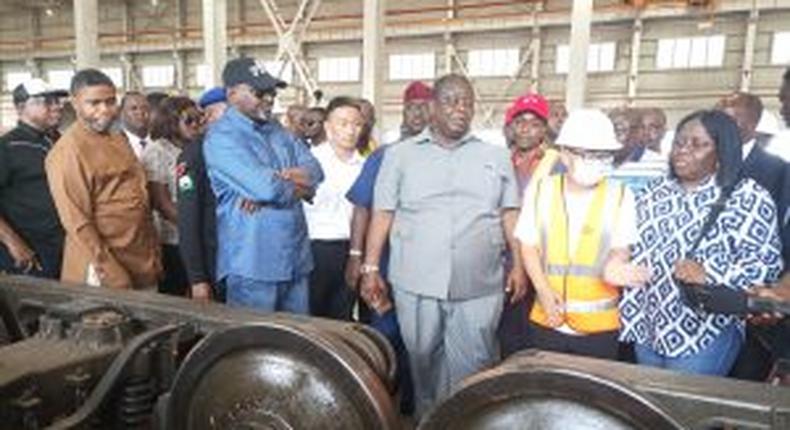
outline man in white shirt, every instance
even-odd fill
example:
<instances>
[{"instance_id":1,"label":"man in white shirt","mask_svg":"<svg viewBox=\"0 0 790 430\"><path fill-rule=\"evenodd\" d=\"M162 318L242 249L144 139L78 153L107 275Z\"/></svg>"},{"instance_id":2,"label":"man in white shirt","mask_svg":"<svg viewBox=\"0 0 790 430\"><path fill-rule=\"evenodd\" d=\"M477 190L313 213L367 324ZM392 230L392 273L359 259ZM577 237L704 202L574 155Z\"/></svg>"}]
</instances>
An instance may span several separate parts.
<instances>
[{"instance_id":1,"label":"man in white shirt","mask_svg":"<svg viewBox=\"0 0 790 430\"><path fill-rule=\"evenodd\" d=\"M325 180L318 188L311 204L305 204L304 208L314 259L314 267L310 279L310 307L312 315L349 321L354 300L352 290L346 285L344 271L349 253L350 224L354 206L344 197L359 174L364 161L356 146L364 125L364 120L355 99L347 97L336 97L329 103L324 126L327 140L311 149L313 156L318 160L325 175Z\"/></svg>"},{"instance_id":2,"label":"man in white shirt","mask_svg":"<svg viewBox=\"0 0 790 430\"><path fill-rule=\"evenodd\" d=\"M141 159L142 153L145 146L149 140L150 116L150 107L145 95L139 92L134 91L126 92L121 101L120 116L121 127L131 148L138 159Z\"/></svg>"}]
</instances>

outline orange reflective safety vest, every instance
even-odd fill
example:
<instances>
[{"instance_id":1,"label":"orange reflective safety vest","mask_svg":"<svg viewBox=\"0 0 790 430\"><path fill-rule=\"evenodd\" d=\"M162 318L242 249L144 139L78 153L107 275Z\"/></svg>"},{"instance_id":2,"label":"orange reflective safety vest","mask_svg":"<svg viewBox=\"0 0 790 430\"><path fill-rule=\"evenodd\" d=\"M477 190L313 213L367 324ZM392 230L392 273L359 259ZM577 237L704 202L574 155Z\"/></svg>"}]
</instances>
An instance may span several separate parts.
<instances>
[{"instance_id":1,"label":"orange reflective safety vest","mask_svg":"<svg viewBox=\"0 0 790 430\"><path fill-rule=\"evenodd\" d=\"M618 213L625 187L616 181L604 180L596 187L580 233L574 255L569 255L568 217L581 215L567 213L564 196L565 175L555 175L546 180L552 182L551 210L549 220L544 216L537 216L538 226L541 230L543 265L550 287L562 296L565 304L564 322L577 332L589 334L619 329L618 303L619 289L603 281L603 267L609 253L614 215ZM536 301L530 313L530 321L549 328L548 319L540 303ZM540 202L540 188L536 196Z\"/></svg>"}]
</instances>

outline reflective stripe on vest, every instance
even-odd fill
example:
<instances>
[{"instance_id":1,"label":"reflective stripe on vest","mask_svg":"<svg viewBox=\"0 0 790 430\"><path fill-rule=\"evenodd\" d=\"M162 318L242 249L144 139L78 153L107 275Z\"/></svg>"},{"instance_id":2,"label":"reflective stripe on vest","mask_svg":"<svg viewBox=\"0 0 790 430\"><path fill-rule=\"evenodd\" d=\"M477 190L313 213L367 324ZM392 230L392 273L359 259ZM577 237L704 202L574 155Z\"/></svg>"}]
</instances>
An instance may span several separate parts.
<instances>
[{"instance_id":1,"label":"reflective stripe on vest","mask_svg":"<svg viewBox=\"0 0 790 430\"><path fill-rule=\"evenodd\" d=\"M565 303L565 311L568 313L596 313L614 309L617 308L619 297L610 298L594 301L570 301Z\"/></svg>"},{"instance_id":2,"label":"reflective stripe on vest","mask_svg":"<svg viewBox=\"0 0 790 430\"><path fill-rule=\"evenodd\" d=\"M551 185L550 214L538 213L538 227L540 225L543 266L551 288L562 296L565 306L564 321L577 332L594 333L619 329L619 319L617 308L620 291L602 280L603 266L610 250L612 226L617 225L611 214L618 213L624 190L621 184L605 180L597 186L586 214L568 214L565 205L563 175L558 175L547 179ZM583 224L573 256L569 255L568 216L584 216ZM548 327L548 319L537 301L530 314L531 321ZM546 203L545 199L541 201L541 188L540 183L536 194L537 206Z\"/></svg>"},{"instance_id":3,"label":"reflective stripe on vest","mask_svg":"<svg viewBox=\"0 0 790 430\"><path fill-rule=\"evenodd\" d=\"M546 266L545 271L547 276L567 276L602 277L602 269L598 266L594 267L577 265L571 265L567 266L563 265L550 264Z\"/></svg>"}]
</instances>

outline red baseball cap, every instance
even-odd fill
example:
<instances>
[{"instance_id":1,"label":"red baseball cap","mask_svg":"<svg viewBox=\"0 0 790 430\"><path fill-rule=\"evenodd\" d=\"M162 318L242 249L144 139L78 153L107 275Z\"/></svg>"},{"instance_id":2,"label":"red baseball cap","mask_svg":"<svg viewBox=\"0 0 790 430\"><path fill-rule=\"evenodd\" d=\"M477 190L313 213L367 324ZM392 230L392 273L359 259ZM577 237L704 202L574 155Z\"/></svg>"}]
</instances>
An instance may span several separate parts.
<instances>
[{"instance_id":1,"label":"red baseball cap","mask_svg":"<svg viewBox=\"0 0 790 430\"><path fill-rule=\"evenodd\" d=\"M431 100L433 97L433 91L431 87L427 85L420 81L414 81L408 85L404 92L404 103L416 100Z\"/></svg>"},{"instance_id":2,"label":"red baseball cap","mask_svg":"<svg viewBox=\"0 0 790 430\"><path fill-rule=\"evenodd\" d=\"M537 93L527 93L517 98L505 113L505 126L509 125L515 117L525 112L531 112L544 120L548 120L549 114L549 104L544 97Z\"/></svg>"}]
</instances>

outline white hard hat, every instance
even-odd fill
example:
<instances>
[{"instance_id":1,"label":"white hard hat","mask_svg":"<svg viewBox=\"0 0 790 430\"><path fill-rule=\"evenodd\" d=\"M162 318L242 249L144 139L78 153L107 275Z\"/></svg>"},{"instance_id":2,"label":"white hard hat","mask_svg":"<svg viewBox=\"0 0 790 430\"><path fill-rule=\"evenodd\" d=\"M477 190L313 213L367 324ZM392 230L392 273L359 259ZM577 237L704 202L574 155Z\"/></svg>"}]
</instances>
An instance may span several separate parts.
<instances>
[{"instance_id":1,"label":"white hard hat","mask_svg":"<svg viewBox=\"0 0 790 430\"><path fill-rule=\"evenodd\" d=\"M561 129L555 143L560 146L599 151L614 151L622 149L622 145L616 138L613 124L606 114L597 109L582 108L570 112Z\"/></svg>"}]
</instances>

